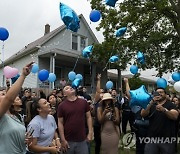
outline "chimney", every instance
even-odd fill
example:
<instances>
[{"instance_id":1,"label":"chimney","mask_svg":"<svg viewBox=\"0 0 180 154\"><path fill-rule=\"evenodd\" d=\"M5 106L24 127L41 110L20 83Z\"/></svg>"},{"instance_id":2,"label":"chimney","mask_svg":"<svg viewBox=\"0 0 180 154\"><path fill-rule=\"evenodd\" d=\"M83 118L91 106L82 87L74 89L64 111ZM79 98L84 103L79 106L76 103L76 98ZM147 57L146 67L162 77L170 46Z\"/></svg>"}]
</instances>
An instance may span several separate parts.
<instances>
[{"instance_id":1,"label":"chimney","mask_svg":"<svg viewBox=\"0 0 180 154\"><path fill-rule=\"evenodd\" d=\"M45 30L44 35L48 34L50 31L50 25L48 24L45 25Z\"/></svg>"}]
</instances>

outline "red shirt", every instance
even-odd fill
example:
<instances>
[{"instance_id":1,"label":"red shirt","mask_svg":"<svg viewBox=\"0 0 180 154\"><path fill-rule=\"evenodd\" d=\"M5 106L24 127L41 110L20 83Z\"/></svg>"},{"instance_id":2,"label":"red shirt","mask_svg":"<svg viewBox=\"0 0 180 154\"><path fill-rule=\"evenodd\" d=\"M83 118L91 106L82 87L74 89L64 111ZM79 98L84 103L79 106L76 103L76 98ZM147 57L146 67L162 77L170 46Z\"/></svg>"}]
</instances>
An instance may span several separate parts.
<instances>
[{"instance_id":1,"label":"red shirt","mask_svg":"<svg viewBox=\"0 0 180 154\"><path fill-rule=\"evenodd\" d=\"M74 101L65 100L59 105L58 110L58 117L63 117L64 124L64 132L65 138L67 141L80 142L85 140L86 138L85 119L86 121L86 112L90 111L90 108L86 100L79 98L78 98Z\"/></svg>"}]
</instances>

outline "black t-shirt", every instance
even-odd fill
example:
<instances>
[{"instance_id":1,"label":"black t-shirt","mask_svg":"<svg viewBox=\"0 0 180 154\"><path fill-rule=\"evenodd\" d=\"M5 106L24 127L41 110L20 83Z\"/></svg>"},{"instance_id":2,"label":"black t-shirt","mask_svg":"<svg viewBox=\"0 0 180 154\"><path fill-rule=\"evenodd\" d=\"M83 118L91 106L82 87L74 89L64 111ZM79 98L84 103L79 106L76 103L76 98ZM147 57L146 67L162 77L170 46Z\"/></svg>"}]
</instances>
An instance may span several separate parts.
<instances>
[{"instance_id":1,"label":"black t-shirt","mask_svg":"<svg viewBox=\"0 0 180 154\"><path fill-rule=\"evenodd\" d=\"M151 137L175 137L175 127L176 121L174 120L169 119L166 114L167 113L161 112L156 110L156 106L155 104L150 108L149 119L149 123L148 136ZM169 110L174 109L176 109L176 106L172 103L168 101L162 105L162 106Z\"/></svg>"}]
</instances>

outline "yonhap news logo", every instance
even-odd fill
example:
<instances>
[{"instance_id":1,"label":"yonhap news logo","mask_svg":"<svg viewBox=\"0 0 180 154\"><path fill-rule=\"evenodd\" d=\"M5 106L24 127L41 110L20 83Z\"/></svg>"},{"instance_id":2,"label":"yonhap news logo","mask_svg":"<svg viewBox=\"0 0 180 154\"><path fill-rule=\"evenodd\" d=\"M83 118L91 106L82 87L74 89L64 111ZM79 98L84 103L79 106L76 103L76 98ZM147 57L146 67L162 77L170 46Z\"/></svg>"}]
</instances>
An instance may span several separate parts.
<instances>
[{"instance_id":1,"label":"yonhap news logo","mask_svg":"<svg viewBox=\"0 0 180 154\"><path fill-rule=\"evenodd\" d=\"M134 132L130 132L132 133L128 133L124 135L122 141L124 146L130 148L135 146L136 142L136 136Z\"/></svg>"},{"instance_id":2,"label":"yonhap news logo","mask_svg":"<svg viewBox=\"0 0 180 154\"><path fill-rule=\"evenodd\" d=\"M151 143L159 144L163 143L161 144L165 144L169 143L167 144L176 143L174 142L180 143L180 138L172 137L139 137L140 144L141 143L145 143L146 144L150 143L153 144Z\"/></svg>"}]
</instances>

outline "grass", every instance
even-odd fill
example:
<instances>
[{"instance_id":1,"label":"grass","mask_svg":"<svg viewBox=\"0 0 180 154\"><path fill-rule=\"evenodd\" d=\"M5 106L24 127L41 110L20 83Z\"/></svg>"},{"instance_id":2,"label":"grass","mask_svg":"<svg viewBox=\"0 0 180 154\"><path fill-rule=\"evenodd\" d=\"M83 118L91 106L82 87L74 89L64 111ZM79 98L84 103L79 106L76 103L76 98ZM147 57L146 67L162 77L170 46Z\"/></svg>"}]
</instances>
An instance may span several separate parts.
<instances>
[{"instance_id":1,"label":"grass","mask_svg":"<svg viewBox=\"0 0 180 154\"><path fill-rule=\"evenodd\" d=\"M136 154L135 149L127 149L119 148L119 154ZM91 142L91 154L95 154L95 146L94 142L95 141ZM178 144L178 152L180 152L180 144Z\"/></svg>"},{"instance_id":2,"label":"grass","mask_svg":"<svg viewBox=\"0 0 180 154\"><path fill-rule=\"evenodd\" d=\"M135 150L133 149L130 150L128 149L119 148L119 154L135 154ZM94 142L95 141L91 142L91 154L95 154L95 146Z\"/></svg>"}]
</instances>

